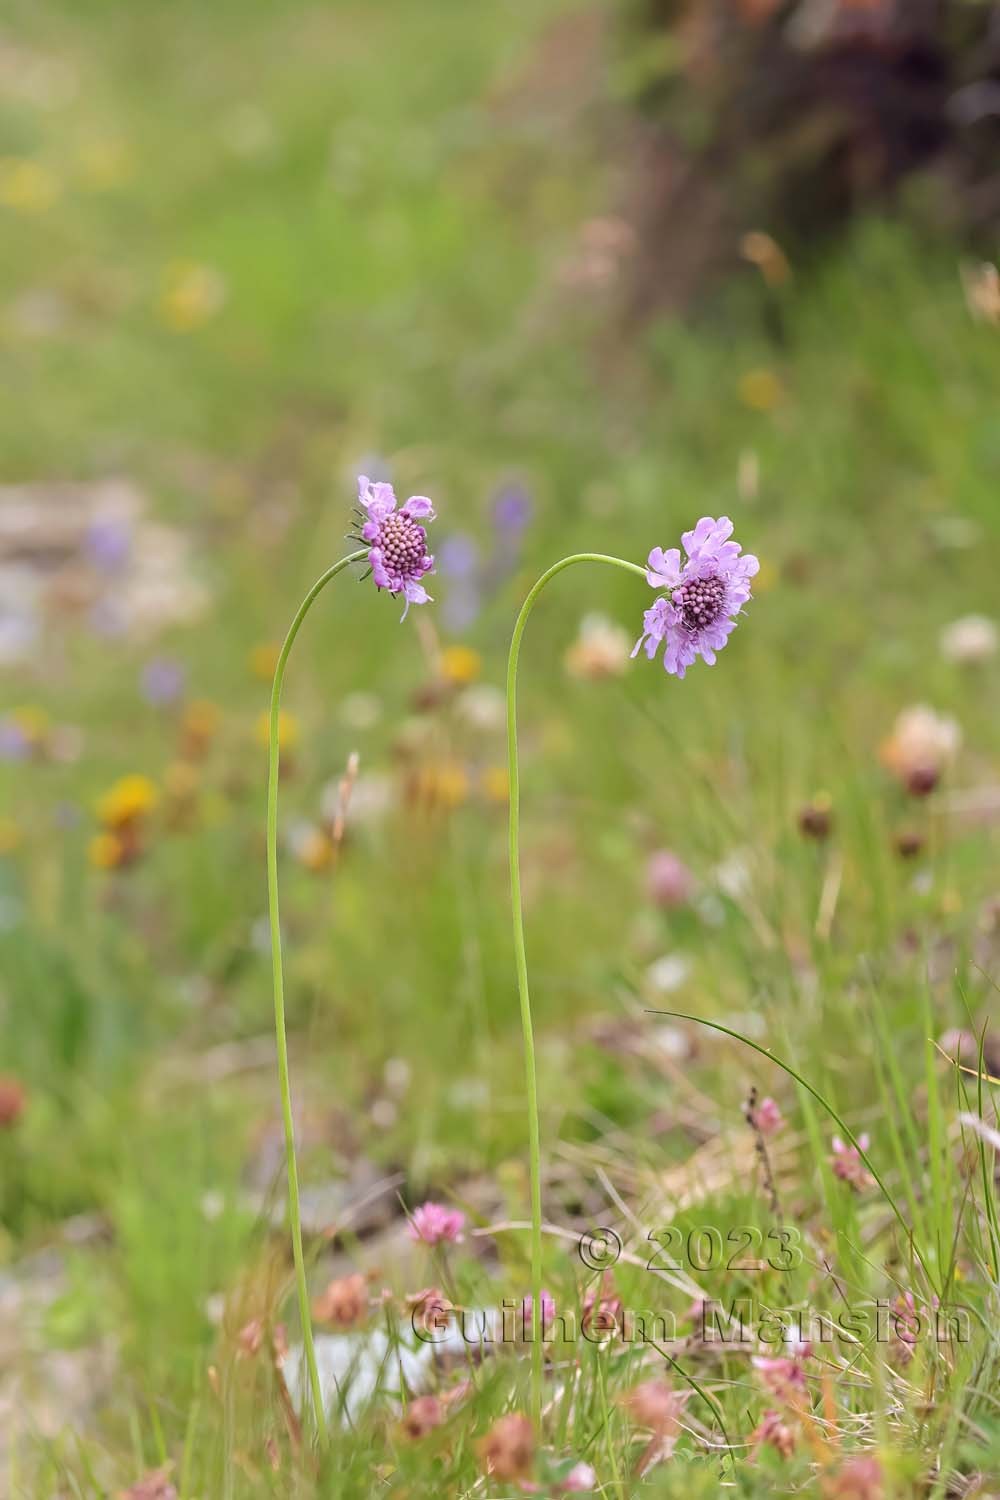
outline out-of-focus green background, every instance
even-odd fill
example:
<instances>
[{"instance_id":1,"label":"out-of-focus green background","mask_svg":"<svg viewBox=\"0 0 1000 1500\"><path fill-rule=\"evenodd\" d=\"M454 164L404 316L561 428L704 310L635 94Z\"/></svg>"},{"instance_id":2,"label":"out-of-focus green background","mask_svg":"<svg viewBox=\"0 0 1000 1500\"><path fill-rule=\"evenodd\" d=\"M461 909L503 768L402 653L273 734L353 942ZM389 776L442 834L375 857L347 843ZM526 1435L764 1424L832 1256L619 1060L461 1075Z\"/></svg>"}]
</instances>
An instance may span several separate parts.
<instances>
[{"instance_id":1,"label":"out-of-focus green background","mask_svg":"<svg viewBox=\"0 0 1000 1500\"><path fill-rule=\"evenodd\" d=\"M707 1070L690 1098L667 1065L644 1070L632 1040L650 1004L706 1013L792 1051L863 1124L879 1097L869 1061L867 983L879 977L902 1068L923 1076L925 959L936 955L933 1032L968 1023L949 976L960 969L973 1012L987 1004L995 925L997 664L940 650L941 631L959 617L995 610L1000 459L998 330L966 305L976 254L884 201L807 258L739 258L683 316L656 295L671 236L643 219L647 185L632 16L549 4L46 4L9 6L0 27L0 1064L15 1121L0 1132L0 1272L17 1305L0 1393L25 1361L42 1370L46 1432L91 1422L91 1382L126 1453L127 1412L166 1400L158 1419L173 1443L217 1337L211 1309L261 1249L263 1201L279 1181L263 858L264 712L275 649L307 585L342 552L359 471L435 499L433 605L407 618L369 584L339 579L311 615L291 663L280 835L293 1061L308 1182L392 1182L408 1203L432 1190L524 1215L525 1161L518 1022L507 920L502 675L513 616L533 578L560 555L584 548L641 560L704 514L727 514L763 564L753 605L718 664L679 683L643 659L625 664L649 597L642 584L610 570L575 570L554 584L533 617L522 667L525 881L554 1217L580 1208L577 1149L624 1130L644 1159L674 1160L689 1148L657 1133L662 1109L710 1110L715 1127L738 1121L747 1060L677 1032ZM898 712L916 701L958 721L964 742L930 805L910 799L878 757ZM666 911L647 889L647 858L666 846L692 871L698 900ZM835 847L803 840L796 819L815 797L834 806ZM337 783L354 752L361 763L342 844L331 837ZM60 1269L38 1312L21 1271L48 1252ZM89 1372L59 1395L53 1352ZM111 1393L93 1373L98 1351L115 1365Z\"/></svg>"}]
</instances>

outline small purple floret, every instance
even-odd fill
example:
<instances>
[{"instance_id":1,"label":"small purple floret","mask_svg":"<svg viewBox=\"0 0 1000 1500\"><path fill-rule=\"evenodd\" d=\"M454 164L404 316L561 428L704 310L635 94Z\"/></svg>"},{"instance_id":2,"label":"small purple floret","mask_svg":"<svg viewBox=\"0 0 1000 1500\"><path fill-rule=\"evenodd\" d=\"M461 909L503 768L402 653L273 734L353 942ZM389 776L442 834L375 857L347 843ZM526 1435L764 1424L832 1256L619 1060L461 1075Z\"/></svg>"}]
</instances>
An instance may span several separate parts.
<instances>
[{"instance_id":1,"label":"small purple floret","mask_svg":"<svg viewBox=\"0 0 1000 1500\"><path fill-rule=\"evenodd\" d=\"M664 667L680 679L699 656L709 665L714 664L717 652L723 648L751 594L750 580L759 570L759 561L753 554L741 554L741 546L730 539L734 526L729 518L702 517L693 530L683 533L682 540L688 558L682 563L679 549L655 548L649 553L646 576L651 588L666 590L670 597L659 597L644 613L644 630L631 655L635 656L642 647L651 661L664 645Z\"/></svg>"},{"instance_id":2,"label":"small purple floret","mask_svg":"<svg viewBox=\"0 0 1000 1500\"><path fill-rule=\"evenodd\" d=\"M30 741L21 726L12 718L0 719L0 760L15 762L27 760L31 752Z\"/></svg>"},{"instance_id":3,"label":"small purple floret","mask_svg":"<svg viewBox=\"0 0 1000 1500\"><path fill-rule=\"evenodd\" d=\"M87 557L95 567L106 572L115 572L123 568L129 560L132 547L132 529L128 521L110 517L104 517L93 521L85 533L84 544Z\"/></svg>"},{"instance_id":4,"label":"small purple floret","mask_svg":"<svg viewBox=\"0 0 1000 1500\"><path fill-rule=\"evenodd\" d=\"M412 496L398 509L393 487L389 483L371 481L365 476L359 476L359 502L367 517L361 528L361 536L369 545L368 559L376 586L405 598L404 619L410 605L426 603L431 599L420 580L434 570L434 557L428 553L426 530L419 522L435 520L432 502L425 496Z\"/></svg>"},{"instance_id":5,"label":"small purple floret","mask_svg":"<svg viewBox=\"0 0 1000 1500\"><path fill-rule=\"evenodd\" d=\"M504 537L510 540L517 541L531 520L533 509L532 499L526 488L519 484L511 483L505 485L496 493L493 503L493 518L497 531Z\"/></svg>"},{"instance_id":6,"label":"small purple floret","mask_svg":"<svg viewBox=\"0 0 1000 1500\"><path fill-rule=\"evenodd\" d=\"M157 707L166 706L177 701L185 691L186 674L182 664L170 658L151 659L143 669L141 676L141 688L143 695L149 703Z\"/></svg>"}]
</instances>

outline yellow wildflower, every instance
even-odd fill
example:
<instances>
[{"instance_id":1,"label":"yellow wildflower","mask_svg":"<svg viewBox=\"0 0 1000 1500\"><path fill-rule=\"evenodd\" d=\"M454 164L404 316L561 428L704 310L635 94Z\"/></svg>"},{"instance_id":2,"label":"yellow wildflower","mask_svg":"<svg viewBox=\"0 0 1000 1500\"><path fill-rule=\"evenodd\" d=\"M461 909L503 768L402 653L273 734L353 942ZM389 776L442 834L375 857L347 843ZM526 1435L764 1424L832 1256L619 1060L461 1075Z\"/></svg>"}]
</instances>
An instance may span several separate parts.
<instances>
[{"instance_id":1,"label":"yellow wildflower","mask_svg":"<svg viewBox=\"0 0 1000 1500\"><path fill-rule=\"evenodd\" d=\"M468 646L458 644L445 647L441 654L441 669L444 680L459 686L469 685L480 676L482 661L480 654Z\"/></svg>"},{"instance_id":2,"label":"yellow wildflower","mask_svg":"<svg viewBox=\"0 0 1000 1500\"><path fill-rule=\"evenodd\" d=\"M79 149L77 156L81 177L88 188L100 192L114 189L129 181L134 171L134 164L128 143L118 138L99 138L85 141Z\"/></svg>"},{"instance_id":3,"label":"yellow wildflower","mask_svg":"<svg viewBox=\"0 0 1000 1500\"><path fill-rule=\"evenodd\" d=\"M270 682L274 675L281 647L275 642L266 642L256 646L251 650L249 659L250 669L253 675L261 680Z\"/></svg>"},{"instance_id":4,"label":"yellow wildflower","mask_svg":"<svg viewBox=\"0 0 1000 1500\"><path fill-rule=\"evenodd\" d=\"M198 793L201 778L199 770L189 762L179 761L171 764L164 774L164 788L168 797L175 801L188 801Z\"/></svg>"},{"instance_id":5,"label":"yellow wildflower","mask_svg":"<svg viewBox=\"0 0 1000 1500\"><path fill-rule=\"evenodd\" d=\"M140 774L133 774L120 779L99 799L97 810L99 820L108 828L120 828L144 817L157 805L159 794L156 785L147 777Z\"/></svg>"},{"instance_id":6,"label":"yellow wildflower","mask_svg":"<svg viewBox=\"0 0 1000 1500\"><path fill-rule=\"evenodd\" d=\"M296 860L313 873L320 873L331 865L335 851L334 844L326 830L315 825L306 823L295 827L289 837L289 847Z\"/></svg>"},{"instance_id":7,"label":"yellow wildflower","mask_svg":"<svg viewBox=\"0 0 1000 1500\"><path fill-rule=\"evenodd\" d=\"M444 762L432 771L435 799L442 805L449 808L458 806L467 799L469 791L469 780L465 769L458 762Z\"/></svg>"},{"instance_id":8,"label":"yellow wildflower","mask_svg":"<svg viewBox=\"0 0 1000 1500\"><path fill-rule=\"evenodd\" d=\"M160 319L174 332L189 332L201 327L219 312L226 299L226 284L220 273L212 267L185 261L177 261L168 266L165 271L159 306Z\"/></svg>"},{"instance_id":9,"label":"yellow wildflower","mask_svg":"<svg viewBox=\"0 0 1000 1500\"><path fill-rule=\"evenodd\" d=\"M419 805L433 809L438 808L451 809L460 805L467 799L469 792L469 778L465 768L457 761L443 761L422 766L415 773L410 784L411 799Z\"/></svg>"},{"instance_id":10,"label":"yellow wildflower","mask_svg":"<svg viewBox=\"0 0 1000 1500\"><path fill-rule=\"evenodd\" d=\"M190 758L199 758L205 754L217 732L221 719L221 709L210 700L194 700L185 707L181 723L181 752Z\"/></svg>"},{"instance_id":11,"label":"yellow wildflower","mask_svg":"<svg viewBox=\"0 0 1000 1500\"><path fill-rule=\"evenodd\" d=\"M0 205L17 212L29 214L45 212L51 207L59 192L59 182L55 175L45 166L34 160L19 158L2 158L0 162Z\"/></svg>"},{"instance_id":12,"label":"yellow wildflower","mask_svg":"<svg viewBox=\"0 0 1000 1500\"><path fill-rule=\"evenodd\" d=\"M753 410L764 413L769 412L779 405L785 396L781 381L772 370L765 368L756 368L746 372L740 379L738 386L740 398L744 404Z\"/></svg>"},{"instance_id":13,"label":"yellow wildflower","mask_svg":"<svg viewBox=\"0 0 1000 1500\"><path fill-rule=\"evenodd\" d=\"M14 725L30 748L34 750L42 747L48 737L51 727L51 720L45 710L33 705L26 705L15 708L7 717Z\"/></svg>"},{"instance_id":14,"label":"yellow wildflower","mask_svg":"<svg viewBox=\"0 0 1000 1500\"><path fill-rule=\"evenodd\" d=\"M496 804L505 805L509 798L509 779L506 767L500 766L489 766L484 769L481 776L481 785L483 793L487 800Z\"/></svg>"},{"instance_id":15,"label":"yellow wildflower","mask_svg":"<svg viewBox=\"0 0 1000 1500\"><path fill-rule=\"evenodd\" d=\"M298 742L300 735L299 721L293 715L282 709L278 716L278 744L280 750L290 750ZM267 748L269 743L270 717L267 711L259 716L255 731L258 742Z\"/></svg>"},{"instance_id":16,"label":"yellow wildflower","mask_svg":"<svg viewBox=\"0 0 1000 1500\"><path fill-rule=\"evenodd\" d=\"M119 838L113 833L105 831L92 836L88 846L88 859L91 865L100 870L108 870L117 868L123 863L125 856L125 847Z\"/></svg>"}]
</instances>

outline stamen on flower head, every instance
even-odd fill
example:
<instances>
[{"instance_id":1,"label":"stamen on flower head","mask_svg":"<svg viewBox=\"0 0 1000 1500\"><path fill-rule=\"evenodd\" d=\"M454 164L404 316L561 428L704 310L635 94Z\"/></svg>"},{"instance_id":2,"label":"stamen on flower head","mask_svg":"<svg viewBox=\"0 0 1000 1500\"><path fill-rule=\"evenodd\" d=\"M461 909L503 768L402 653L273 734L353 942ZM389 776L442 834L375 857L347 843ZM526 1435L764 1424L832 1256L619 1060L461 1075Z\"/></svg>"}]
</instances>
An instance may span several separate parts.
<instances>
[{"instance_id":1,"label":"stamen on flower head","mask_svg":"<svg viewBox=\"0 0 1000 1500\"><path fill-rule=\"evenodd\" d=\"M679 613L682 624L689 630L697 630L711 625L723 610L726 593L725 581L715 574L707 577L689 579L674 591L671 602Z\"/></svg>"}]
</instances>

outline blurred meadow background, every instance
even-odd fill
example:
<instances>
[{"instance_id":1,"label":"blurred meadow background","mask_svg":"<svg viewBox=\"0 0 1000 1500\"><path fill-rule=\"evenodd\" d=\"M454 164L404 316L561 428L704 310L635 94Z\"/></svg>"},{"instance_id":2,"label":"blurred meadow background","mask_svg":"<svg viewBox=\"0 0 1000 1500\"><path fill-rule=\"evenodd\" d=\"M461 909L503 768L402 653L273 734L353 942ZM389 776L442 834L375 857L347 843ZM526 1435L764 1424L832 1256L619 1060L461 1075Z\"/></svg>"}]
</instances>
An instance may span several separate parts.
<instances>
[{"instance_id":1,"label":"blurred meadow background","mask_svg":"<svg viewBox=\"0 0 1000 1500\"><path fill-rule=\"evenodd\" d=\"M1000 45L991 7L773 6L352 4L8 1L0 28L0 1485L3 1496L195 1497L557 1494L953 1496L1000 1493L994 1014L1000 946L997 606L1000 362L994 138ZM679 1320L667 1350L579 1340L549 1349L545 1430L525 1436L527 1357L519 1346L415 1366L402 1393L394 1356L409 1297L432 1285L473 1309L527 1292L527 1129L508 899L503 673L514 614L538 573L572 550L611 552L640 563L704 515L727 515L762 566L745 620L717 664L678 681L630 652L651 597L641 581L609 569L574 569L547 590L530 622L521 671L523 870L539 1064L547 1223L545 1281L559 1308L657 1307ZM265 710L278 647L306 587L343 552L360 472L435 500L433 604L399 623L400 605L347 575L325 592L302 631L286 681L279 833L288 1014L310 1280L327 1358L366 1397L333 1412L328 1453L301 1433L264 881ZM746 1294L773 1308L891 1304L895 1336L791 1350L781 1371L700 1339L691 1303ZM793 1269L647 1271L650 1230L792 1226L804 1253ZM466 1215L464 1242L432 1253L408 1234L406 1213L430 1198ZM939 1344L906 1332L935 1303L968 1308L969 1339ZM603 1277L573 1243L594 1225L615 1228L627 1255ZM816 1095L751 1046L668 1011L713 1021L791 1064ZM881 1190L820 1100L869 1143Z\"/></svg>"}]
</instances>

